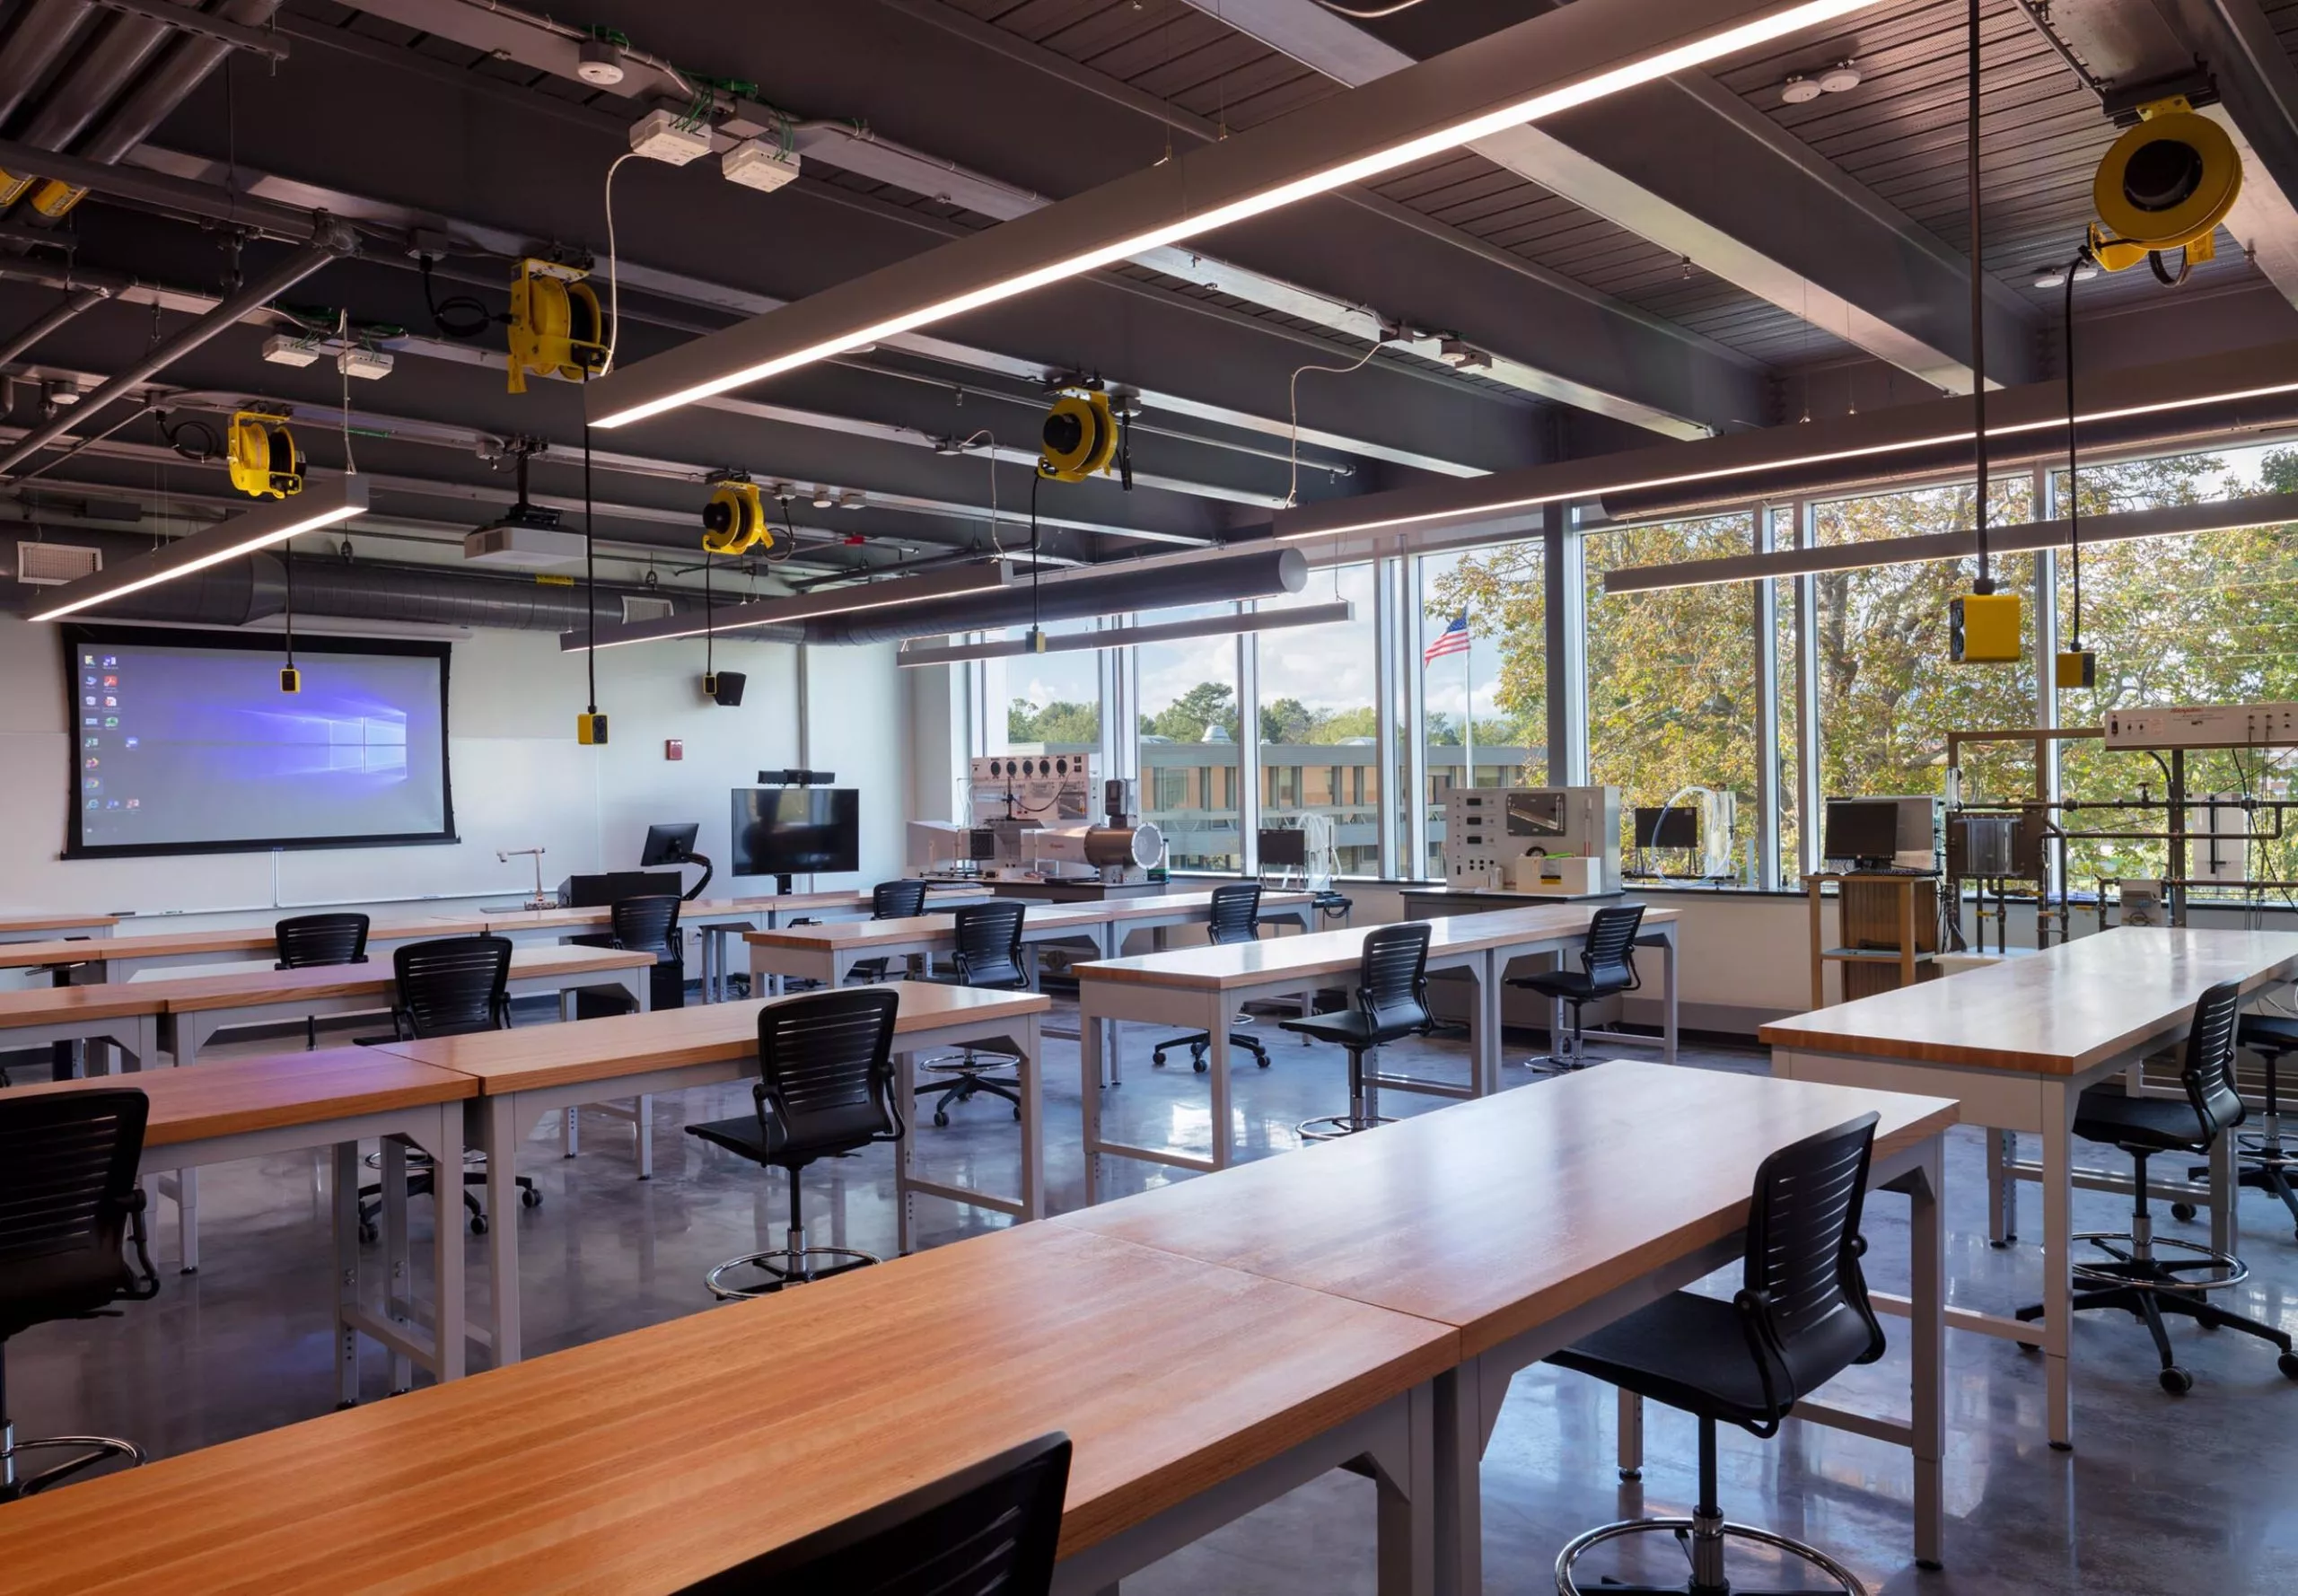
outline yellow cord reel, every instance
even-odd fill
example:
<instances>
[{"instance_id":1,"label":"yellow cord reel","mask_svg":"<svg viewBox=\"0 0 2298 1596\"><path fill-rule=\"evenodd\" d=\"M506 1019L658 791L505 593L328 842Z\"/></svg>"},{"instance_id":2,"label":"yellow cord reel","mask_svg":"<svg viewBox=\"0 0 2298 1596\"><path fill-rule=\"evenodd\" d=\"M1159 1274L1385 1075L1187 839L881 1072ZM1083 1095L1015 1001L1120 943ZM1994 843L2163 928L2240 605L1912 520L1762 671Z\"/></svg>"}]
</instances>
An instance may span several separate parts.
<instances>
[{"instance_id":1,"label":"yellow cord reel","mask_svg":"<svg viewBox=\"0 0 2298 1596\"><path fill-rule=\"evenodd\" d=\"M508 390L513 393L525 393L527 373L578 381L604 367L608 330L596 293L584 281L583 270L533 258L523 259L510 289Z\"/></svg>"},{"instance_id":2,"label":"yellow cord reel","mask_svg":"<svg viewBox=\"0 0 2298 1596\"><path fill-rule=\"evenodd\" d=\"M302 492L306 462L297 450L287 425L278 418L248 411L234 412L228 424L226 457L230 478L234 487L252 496L284 498Z\"/></svg>"},{"instance_id":3,"label":"yellow cord reel","mask_svg":"<svg viewBox=\"0 0 2298 1596\"><path fill-rule=\"evenodd\" d=\"M1041 478L1076 483L1109 469L1116 456L1119 443L1118 424L1107 396L1101 392L1074 390L1063 391L1048 412L1041 427L1042 457L1038 469Z\"/></svg>"},{"instance_id":4,"label":"yellow cord reel","mask_svg":"<svg viewBox=\"0 0 2298 1596\"><path fill-rule=\"evenodd\" d=\"M2090 250L2104 270L2120 271L2147 260L2164 284L2183 283L2192 266L2215 258L2215 231L2231 213L2241 191L2241 160L2230 136L2217 123L2195 112L2184 96L2174 96L2140 108L2140 121L2122 133L2109 150L2094 177L2093 198L2101 222L2089 229ZM2174 277L2162 261L2162 253L2182 250L2183 259Z\"/></svg>"},{"instance_id":5,"label":"yellow cord reel","mask_svg":"<svg viewBox=\"0 0 2298 1596\"><path fill-rule=\"evenodd\" d=\"M762 510L760 490L756 484L745 481L730 481L717 485L703 512L702 549L713 556L738 556L761 545L770 549L773 541L771 530Z\"/></svg>"}]
</instances>

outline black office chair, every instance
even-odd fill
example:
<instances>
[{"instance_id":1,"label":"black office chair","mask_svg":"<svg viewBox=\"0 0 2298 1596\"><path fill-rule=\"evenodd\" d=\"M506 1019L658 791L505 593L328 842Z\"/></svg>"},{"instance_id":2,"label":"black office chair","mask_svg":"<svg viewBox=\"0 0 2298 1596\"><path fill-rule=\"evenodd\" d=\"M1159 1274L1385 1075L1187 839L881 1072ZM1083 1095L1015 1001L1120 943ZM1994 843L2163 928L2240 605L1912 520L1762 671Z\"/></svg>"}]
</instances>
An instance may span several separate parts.
<instances>
[{"instance_id":1,"label":"black office chair","mask_svg":"<svg viewBox=\"0 0 2298 1596\"><path fill-rule=\"evenodd\" d=\"M1348 1114L1309 1119L1295 1127L1304 1141L1333 1140L1392 1122L1377 1114L1377 1099L1369 1083L1366 1056L1381 1045L1417 1031L1431 1021L1425 969L1433 927L1424 921L1375 927L1364 938L1353 1008L1279 1022L1282 1030L1335 1043L1347 1051L1350 1104Z\"/></svg>"},{"instance_id":2,"label":"black office chair","mask_svg":"<svg viewBox=\"0 0 2298 1596\"><path fill-rule=\"evenodd\" d=\"M1258 881L1224 885L1214 890L1208 918L1208 943L1221 945L1250 943L1259 940L1258 913L1262 889ZM1160 1042L1153 1049L1153 1065L1162 1068L1169 1049L1183 1047L1189 1048L1193 1070L1201 1074L1208 1069L1209 1033L1199 1031ZM1256 1037L1232 1030L1227 1035L1231 1046L1250 1052L1260 1068L1269 1068L1270 1060L1265 1047Z\"/></svg>"},{"instance_id":3,"label":"black office chair","mask_svg":"<svg viewBox=\"0 0 2298 1596\"><path fill-rule=\"evenodd\" d=\"M395 996L392 1040L410 1040L511 1029L511 1012L506 987L513 945L506 937L475 934L402 944L394 951ZM485 1154L474 1152L464 1155L463 1197L473 1235L486 1234L489 1220L471 1187L486 1184ZM435 1172L428 1154L410 1146L407 1162L409 1196L435 1195ZM357 1226L362 1241L374 1241L382 1194L380 1184L361 1188ZM538 1206L542 1198L529 1176L515 1179L523 1206ZM361 1039L364 1044L386 1039Z\"/></svg>"},{"instance_id":4,"label":"black office chair","mask_svg":"<svg viewBox=\"0 0 2298 1596\"><path fill-rule=\"evenodd\" d=\"M1601 1583L1607 1596L1690 1592L1690 1596L1761 1596L1726 1581L1726 1541L1755 1542L1812 1565L1851 1596L1864 1596L1855 1577L1822 1550L1771 1531L1725 1521L1717 1502L1717 1423L1728 1421L1767 1440L1801 1399L1853 1364L1873 1364L1883 1355L1886 1339L1869 1302L1859 1259L1865 1247L1859 1230L1877 1115L1871 1113L1774 1152L1758 1170L1746 1232L1741 1286L1730 1301L1680 1291L1620 1319L1548 1360L1696 1416L1698 1421L1698 1499L1692 1515L1612 1522L1584 1533L1566 1545L1556 1564L1558 1596L1580 1596L1574 1565L1593 1547L1629 1536L1665 1530L1681 1542L1692 1564L1689 1583L1671 1586Z\"/></svg>"},{"instance_id":5,"label":"black office chair","mask_svg":"<svg viewBox=\"0 0 2298 1596\"><path fill-rule=\"evenodd\" d=\"M659 1010L684 1006L684 969L679 916L682 899L673 894L633 896L618 899L610 906L610 929L607 933L579 935L567 939L571 944L654 953L656 961L649 972L649 1007ZM574 989L574 1016L578 1021L636 1012L637 1005L627 990L618 985L602 985Z\"/></svg>"},{"instance_id":6,"label":"black office chair","mask_svg":"<svg viewBox=\"0 0 2298 1596\"><path fill-rule=\"evenodd\" d=\"M1021 945L1026 904L1014 900L1000 899L958 908L954 916L955 948L952 974L925 977L936 983L1007 990L1027 989L1031 984ZM1020 1057L1019 1048L1006 1049L990 1042L967 1046L961 1054L922 1060L919 1068L944 1078L917 1087L918 1099L938 1093L932 1115L936 1127L947 1127L950 1106L986 1093L1011 1103L1014 1119L1021 1119L1020 1080L992 1075L999 1059Z\"/></svg>"},{"instance_id":7,"label":"black office chair","mask_svg":"<svg viewBox=\"0 0 2298 1596\"><path fill-rule=\"evenodd\" d=\"M872 1592L885 1596L1044 1596L1051 1590L1072 1448L1066 1434L1057 1432L1016 1447L722 1573L687 1586L679 1596L785 1596L811 1592Z\"/></svg>"},{"instance_id":8,"label":"black office chair","mask_svg":"<svg viewBox=\"0 0 2298 1596\"><path fill-rule=\"evenodd\" d=\"M2147 1325L2161 1360L2159 1383L2172 1395L2190 1391L2193 1377L2178 1364L2162 1315L2166 1311L2193 1318L2206 1329L2231 1329L2276 1344L2282 1374L2298 1381L2298 1361L2290 1335L2276 1328L2215 1306L2205 1293L2235 1285L2249 1276L2241 1259L2198 1244L2153 1236L2147 1184L2149 1158L2163 1153L2206 1153L2217 1137L2242 1123L2245 1110L2232 1076L2241 994L2238 983L2225 982L2206 990L2196 1005L2180 1070L2185 1100L2132 1096L2094 1086L2079 1099L2072 1131L2083 1141L2117 1146L2132 1158L2136 1192L2130 1232L2076 1233L2108 1257L2073 1267L2077 1290L2071 1300L2074 1311L2109 1308L2128 1312ZM2019 1308L2016 1318L2029 1322L2043 1317L2043 1304ZM2156 1256L2162 1247L2185 1255L2170 1259Z\"/></svg>"},{"instance_id":9,"label":"black office chair","mask_svg":"<svg viewBox=\"0 0 2298 1596\"><path fill-rule=\"evenodd\" d=\"M884 920L916 917L923 915L929 884L921 879L890 881L878 883L873 887L871 920ZM868 983L888 979L888 958L857 960L850 968L850 976Z\"/></svg>"},{"instance_id":10,"label":"black office chair","mask_svg":"<svg viewBox=\"0 0 2298 1596\"><path fill-rule=\"evenodd\" d=\"M1541 1073L1559 1073L1584 1068L1583 1005L1617 994L1638 989L1641 984L1633 960L1633 947L1645 908L1638 904L1606 908L1594 912L1579 957L1581 968L1576 971L1561 968L1509 980L1511 986L1531 989L1570 1005L1571 1036L1568 1054L1554 1051L1531 1066Z\"/></svg>"},{"instance_id":11,"label":"black office chair","mask_svg":"<svg viewBox=\"0 0 2298 1596\"><path fill-rule=\"evenodd\" d=\"M2298 1050L2298 1017L2253 1013L2241 1016L2237 1036L2238 1046L2257 1053L2263 1062L2265 1102L2260 1133L2236 1137L2237 1187L2261 1189L2277 1197L2298 1223L2298 1189L2293 1188L2292 1172L2298 1170L2298 1149L2285 1148L2282 1136L2278 1095L2278 1065L2286 1054ZM2172 1213L2180 1219L2192 1219L2196 1211L2190 1204L2173 1203ZM2189 1170L2189 1179L2206 1179L2210 1172L2206 1165Z\"/></svg>"},{"instance_id":12,"label":"black office chair","mask_svg":"<svg viewBox=\"0 0 2298 1596\"><path fill-rule=\"evenodd\" d=\"M790 1187L790 1223L784 1248L746 1255L715 1266L705 1276L709 1290L722 1301L755 1296L882 1261L855 1249L808 1247L803 1229L801 1171L820 1158L845 1155L873 1144L899 1142L906 1129L896 1099L890 1056L900 992L889 986L818 992L764 1005L759 1013L758 1053L761 1079L753 1088L754 1116L688 1126L688 1133L759 1164L786 1171ZM757 1286L729 1286L722 1277L742 1267L760 1270L769 1278ZM814 1259L847 1259L817 1268Z\"/></svg>"},{"instance_id":13,"label":"black office chair","mask_svg":"<svg viewBox=\"0 0 2298 1596\"><path fill-rule=\"evenodd\" d=\"M365 963L370 921L366 915L355 913L325 913L284 918L275 924L276 969ZM316 1016L307 1016L307 1048L316 1048Z\"/></svg>"},{"instance_id":14,"label":"black office chair","mask_svg":"<svg viewBox=\"0 0 2298 1596\"><path fill-rule=\"evenodd\" d=\"M147 1096L136 1089L98 1089L50 1094L0 1096L0 1503L11 1502L60 1483L106 1459L126 1459L131 1467L145 1460L140 1448L125 1440L94 1435L17 1440L5 1401L5 1342L24 1329L54 1320L96 1317L120 1300L144 1301L156 1296L160 1284L148 1255L144 1218L145 1198L136 1181L148 1112ZM29 1477L17 1471L20 1453L61 1448L79 1453ZM123 1249L131 1242L136 1262L130 1267Z\"/></svg>"}]
</instances>

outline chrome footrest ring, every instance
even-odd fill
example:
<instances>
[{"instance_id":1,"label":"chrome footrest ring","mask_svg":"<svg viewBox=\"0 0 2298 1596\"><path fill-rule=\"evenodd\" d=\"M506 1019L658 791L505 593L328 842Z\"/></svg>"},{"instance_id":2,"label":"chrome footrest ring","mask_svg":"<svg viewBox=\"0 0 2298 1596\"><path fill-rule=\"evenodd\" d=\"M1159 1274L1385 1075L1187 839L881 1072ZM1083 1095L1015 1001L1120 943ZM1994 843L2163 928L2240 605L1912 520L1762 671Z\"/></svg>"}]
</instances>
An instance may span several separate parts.
<instances>
[{"instance_id":1,"label":"chrome footrest ring","mask_svg":"<svg viewBox=\"0 0 2298 1596\"><path fill-rule=\"evenodd\" d=\"M2206 1245L2156 1235L2150 1242L2156 1255L2147 1259L2116 1260L2112 1266L2074 1264L2069 1273L2076 1283L2103 1288L2139 1286L2197 1295L2241 1284L2249 1277L2249 1267L2237 1256L2216 1252ZM2076 1242L2118 1242L2132 1248L2136 1244L2129 1232L2076 1232L2071 1239ZM2223 1271L2219 1278L2189 1280L2175 1276L2172 1270L2214 1268ZM2143 1265L2153 1265L2153 1275L2127 1272ZM2182 1256L2168 1260L2160 1255L2166 1249Z\"/></svg>"},{"instance_id":2,"label":"chrome footrest ring","mask_svg":"<svg viewBox=\"0 0 2298 1596\"><path fill-rule=\"evenodd\" d=\"M1560 1552L1556 1565L1557 1596L1584 1596L1574 1575L1574 1567L1582 1556L1598 1545L1641 1533L1667 1532L1688 1543L1695 1530L1695 1520L1678 1516L1618 1521L1586 1531L1568 1543ZM1834 1582L1845 1596L1866 1596L1865 1589L1850 1571L1819 1548L1757 1527L1725 1521L1721 1530L1723 1539L1751 1541L1799 1559Z\"/></svg>"},{"instance_id":3,"label":"chrome footrest ring","mask_svg":"<svg viewBox=\"0 0 2298 1596\"><path fill-rule=\"evenodd\" d=\"M883 1261L880 1257L853 1249L809 1247L794 1253L786 1249L769 1250L729 1259L710 1269L705 1276L706 1287L721 1301L743 1300L776 1293L789 1285L805 1284ZM725 1285L722 1277L729 1271L747 1267L761 1271L769 1277L766 1283L746 1287ZM817 1260L845 1259L823 1268L814 1265Z\"/></svg>"},{"instance_id":4,"label":"chrome footrest ring","mask_svg":"<svg viewBox=\"0 0 2298 1596\"><path fill-rule=\"evenodd\" d=\"M1348 1115L1337 1115L1304 1120L1296 1126L1296 1134L1304 1141L1329 1141L1340 1139L1395 1122L1392 1118L1376 1115L1359 1118Z\"/></svg>"}]
</instances>

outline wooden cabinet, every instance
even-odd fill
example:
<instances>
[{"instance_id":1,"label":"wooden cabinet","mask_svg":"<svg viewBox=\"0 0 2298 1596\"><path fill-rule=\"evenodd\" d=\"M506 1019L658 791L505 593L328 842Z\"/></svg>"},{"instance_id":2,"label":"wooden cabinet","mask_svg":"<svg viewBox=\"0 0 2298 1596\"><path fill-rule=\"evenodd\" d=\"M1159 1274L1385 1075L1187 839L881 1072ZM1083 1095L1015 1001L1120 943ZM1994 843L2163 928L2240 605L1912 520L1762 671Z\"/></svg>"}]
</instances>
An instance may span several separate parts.
<instances>
[{"instance_id":1,"label":"wooden cabinet","mask_svg":"<svg viewBox=\"0 0 2298 1596\"><path fill-rule=\"evenodd\" d=\"M1939 882L1934 876L1875 873L1812 874L1805 878L1810 907L1812 1008L1826 1007L1825 972L1830 963L1840 966L1843 996L1846 1001L1899 988L1932 977L1939 945ZM1832 884L1838 889L1839 911L1837 943L1830 946L1823 933L1823 887Z\"/></svg>"}]
</instances>

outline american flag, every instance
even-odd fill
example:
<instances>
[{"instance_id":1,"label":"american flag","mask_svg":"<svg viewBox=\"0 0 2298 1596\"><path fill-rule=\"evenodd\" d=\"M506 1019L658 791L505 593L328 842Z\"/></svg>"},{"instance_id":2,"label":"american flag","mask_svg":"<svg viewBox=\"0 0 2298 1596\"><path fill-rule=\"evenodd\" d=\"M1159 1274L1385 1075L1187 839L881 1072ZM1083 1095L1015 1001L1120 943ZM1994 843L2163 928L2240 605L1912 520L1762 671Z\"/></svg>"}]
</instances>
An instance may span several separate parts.
<instances>
[{"instance_id":1,"label":"american flag","mask_svg":"<svg viewBox=\"0 0 2298 1596\"><path fill-rule=\"evenodd\" d=\"M1466 653L1470 645L1470 636L1467 614L1463 610L1455 618L1443 633L1427 645L1424 652L1424 667L1446 655Z\"/></svg>"}]
</instances>

